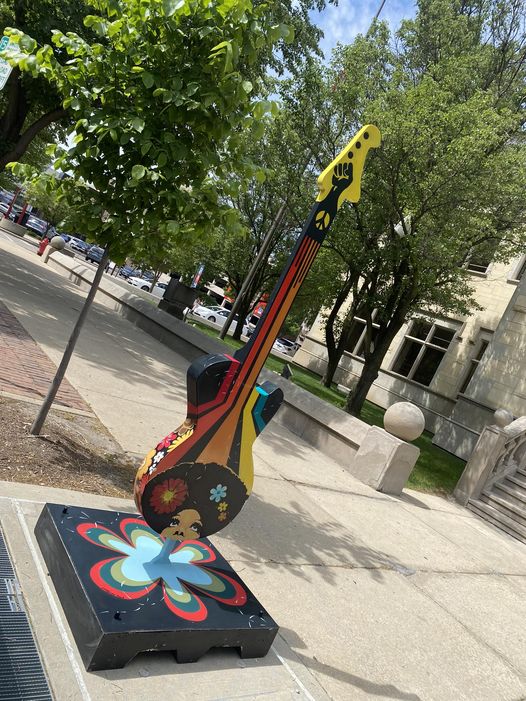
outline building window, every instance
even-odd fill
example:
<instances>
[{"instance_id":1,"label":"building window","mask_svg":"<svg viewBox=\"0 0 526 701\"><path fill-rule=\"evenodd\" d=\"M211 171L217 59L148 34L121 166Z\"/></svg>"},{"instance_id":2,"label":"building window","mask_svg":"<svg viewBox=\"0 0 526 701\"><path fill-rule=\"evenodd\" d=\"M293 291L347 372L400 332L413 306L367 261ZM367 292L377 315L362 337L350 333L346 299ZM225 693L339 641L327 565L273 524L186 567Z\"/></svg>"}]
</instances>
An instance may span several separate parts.
<instances>
[{"instance_id":1,"label":"building window","mask_svg":"<svg viewBox=\"0 0 526 701\"><path fill-rule=\"evenodd\" d=\"M401 349L396 358L391 371L428 387L436 373L441 361L458 329L438 323L434 323L423 320L414 320L404 339Z\"/></svg>"},{"instance_id":2,"label":"building window","mask_svg":"<svg viewBox=\"0 0 526 701\"><path fill-rule=\"evenodd\" d=\"M467 269L471 272L482 274L487 274L491 261L488 256L475 256L470 259L467 265Z\"/></svg>"},{"instance_id":3,"label":"building window","mask_svg":"<svg viewBox=\"0 0 526 701\"><path fill-rule=\"evenodd\" d=\"M481 275L486 275L494 258L497 247L497 242L488 242L482 247L473 251L469 257L466 266L468 271Z\"/></svg>"},{"instance_id":4,"label":"building window","mask_svg":"<svg viewBox=\"0 0 526 701\"><path fill-rule=\"evenodd\" d=\"M464 394L468 387L478 365L484 354L489 344L489 339L481 339L478 349L471 361L470 366L466 375L459 390L459 393Z\"/></svg>"},{"instance_id":5,"label":"building window","mask_svg":"<svg viewBox=\"0 0 526 701\"><path fill-rule=\"evenodd\" d=\"M358 316L353 317L349 339L344 349L353 355L363 358L366 338L366 329L367 327L366 320ZM372 317L373 319L371 344L374 348L374 344L379 331L379 324L375 323L374 319L376 315L376 310L373 310Z\"/></svg>"}]
</instances>

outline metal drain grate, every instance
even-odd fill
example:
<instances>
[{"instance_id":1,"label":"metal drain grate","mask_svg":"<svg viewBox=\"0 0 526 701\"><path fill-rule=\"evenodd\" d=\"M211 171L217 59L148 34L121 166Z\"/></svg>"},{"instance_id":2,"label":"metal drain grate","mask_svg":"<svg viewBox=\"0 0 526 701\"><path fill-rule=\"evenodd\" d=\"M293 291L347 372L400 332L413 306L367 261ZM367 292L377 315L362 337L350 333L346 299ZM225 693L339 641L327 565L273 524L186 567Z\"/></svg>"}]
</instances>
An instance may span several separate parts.
<instances>
[{"instance_id":1,"label":"metal drain grate","mask_svg":"<svg viewBox=\"0 0 526 701\"><path fill-rule=\"evenodd\" d=\"M16 578L2 532L0 527L0 701L53 701L43 669L26 613L19 583Z\"/></svg>"}]
</instances>

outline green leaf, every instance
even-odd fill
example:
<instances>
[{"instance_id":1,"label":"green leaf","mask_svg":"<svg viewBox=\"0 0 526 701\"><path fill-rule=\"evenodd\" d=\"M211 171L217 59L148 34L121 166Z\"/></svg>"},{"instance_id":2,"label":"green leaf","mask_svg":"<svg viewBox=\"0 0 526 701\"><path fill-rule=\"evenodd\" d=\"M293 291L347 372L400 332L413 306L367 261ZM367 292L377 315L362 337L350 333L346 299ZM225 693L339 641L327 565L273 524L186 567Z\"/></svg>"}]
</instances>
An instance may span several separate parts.
<instances>
[{"instance_id":1,"label":"green leaf","mask_svg":"<svg viewBox=\"0 0 526 701\"><path fill-rule=\"evenodd\" d=\"M157 159L158 164L161 168L165 166L168 160L167 153L163 151L161 151Z\"/></svg>"},{"instance_id":2,"label":"green leaf","mask_svg":"<svg viewBox=\"0 0 526 701\"><path fill-rule=\"evenodd\" d=\"M167 220L166 223L166 227L167 231L170 235L174 235L178 233L180 229L180 226L178 221L174 220Z\"/></svg>"},{"instance_id":3,"label":"green leaf","mask_svg":"<svg viewBox=\"0 0 526 701\"><path fill-rule=\"evenodd\" d=\"M183 8L185 4L185 0L163 0L163 9L165 16L170 17L176 12L182 8Z\"/></svg>"},{"instance_id":4,"label":"green leaf","mask_svg":"<svg viewBox=\"0 0 526 701\"><path fill-rule=\"evenodd\" d=\"M242 87L246 94L250 94L251 91L252 93L253 88L253 84L249 81L248 80L244 80L242 83Z\"/></svg>"},{"instance_id":5,"label":"green leaf","mask_svg":"<svg viewBox=\"0 0 526 701\"><path fill-rule=\"evenodd\" d=\"M290 44L294 41L295 35L294 27L290 25L284 24L279 25L281 31L281 35L284 39L285 43Z\"/></svg>"},{"instance_id":6,"label":"green leaf","mask_svg":"<svg viewBox=\"0 0 526 701\"><path fill-rule=\"evenodd\" d=\"M146 71L141 74L142 81L146 88L150 88L154 85L155 79L154 81L154 76L149 72Z\"/></svg>"},{"instance_id":7,"label":"green leaf","mask_svg":"<svg viewBox=\"0 0 526 701\"><path fill-rule=\"evenodd\" d=\"M24 34L20 39L19 44L20 48L28 53L33 52L37 45L36 41L29 36Z\"/></svg>"},{"instance_id":8,"label":"green leaf","mask_svg":"<svg viewBox=\"0 0 526 701\"><path fill-rule=\"evenodd\" d=\"M132 168L131 175L132 173L132 178L136 180L140 180L145 176L146 172L146 168L142 165L134 165Z\"/></svg>"},{"instance_id":9,"label":"green leaf","mask_svg":"<svg viewBox=\"0 0 526 701\"><path fill-rule=\"evenodd\" d=\"M135 131L136 131L140 133L144 130L145 124L145 120L139 117L135 117L131 120L131 124Z\"/></svg>"},{"instance_id":10,"label":"green leaf","mask_svg":"<svg viewBox=\"0 0 526 701\"><path fill-rule=\"evenodd\" d=\"M254 107L253 112L255 119L259 120L263 118L270 108L270 104L267 100L263 100L256 103Z\"/></svg>"}]
</instances>

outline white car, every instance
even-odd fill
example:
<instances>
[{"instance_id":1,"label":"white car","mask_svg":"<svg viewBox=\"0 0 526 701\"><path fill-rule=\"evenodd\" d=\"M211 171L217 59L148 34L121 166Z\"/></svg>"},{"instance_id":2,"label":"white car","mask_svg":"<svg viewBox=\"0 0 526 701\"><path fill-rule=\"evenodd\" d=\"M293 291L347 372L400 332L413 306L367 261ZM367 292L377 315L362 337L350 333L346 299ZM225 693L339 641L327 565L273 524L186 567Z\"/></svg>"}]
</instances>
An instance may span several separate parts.
<instances>
[{"instance_id":1,"label":"white car","mask_svg":"<svg viewBox=\"0 0 526 701\"><path fill-rule=\"evenodd\" d=\"M222 328L226 321L230 312L225 308L221 306L213 306L207 307L200 305L198 305L188 312L187 317L198 319L205 319L221 328ZM236 315L229 330L234 330L235 324L240 318ZM248 326L245 322L243 329L243 335L247 335Z\"/></svg>"},{"instance_id":2,"label":"white car","mask_svg":"<svg viewBox=\"0 0 526 701\"><path fill-rule=\"evenodd\" d=\"M272 349L287 355L294 355L298 347L296 343L284 338L279 338L273 343Z\"/></svg>"},{"instance_id":3,"label":"white car","mask_svg":"<svg viewBox=\"0 0 526 701\"><path fill-rule=\"evenodd\" d=\"M127 278L127 282L145 291L150 292L155 296L161 298L163 295L167 287L167 283L157 282L152 290L151 282L143 278L131 276Z\"/></svg>"},{"instance_id":4,"label":"white car","mask_svg":"<svg viewBox=\"0 0 526 701\"><path fill-rule=\"evenodd\" d=\"M189 311L189 316L195 316L199 318L203 318L213 323L217 323L221 326L224 324L229 313L223 306L211 306L209 307L201 305L197 305Z\"/></svg>"}]
</instances>

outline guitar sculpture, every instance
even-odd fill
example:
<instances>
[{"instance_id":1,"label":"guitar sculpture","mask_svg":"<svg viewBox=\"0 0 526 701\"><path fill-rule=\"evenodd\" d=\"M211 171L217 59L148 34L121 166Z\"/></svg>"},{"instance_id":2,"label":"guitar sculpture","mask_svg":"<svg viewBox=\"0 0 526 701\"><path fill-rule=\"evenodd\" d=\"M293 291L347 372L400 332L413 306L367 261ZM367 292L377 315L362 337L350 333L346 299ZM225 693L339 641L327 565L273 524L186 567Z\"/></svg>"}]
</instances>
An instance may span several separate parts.
<instances>
[{"instance_id":1,"label":"guitar sculpture","mask_svg":"<svg viewBox=\"0 0 526 701\"><path fill-rule=\"evenodd\" d=\"M253 482L252 443L277 411L283 399L283 391L268 381L258 385L257 379L303 280L306 276L336 214L345 200L359 201L361 176L368 148L380 146L380 131L375 126L369 125L362 128L349 144L318 178L319 195L261 318L248 343L231 356L224 354L208 355L193 362L187 372L187 417L181 426L162 440L146 457L137 473L134 490L136 503L148 524L163 536L172 540L195 539L213 534L231 522L240 511L251 491Z\"/></svg>"}]
</instances>

